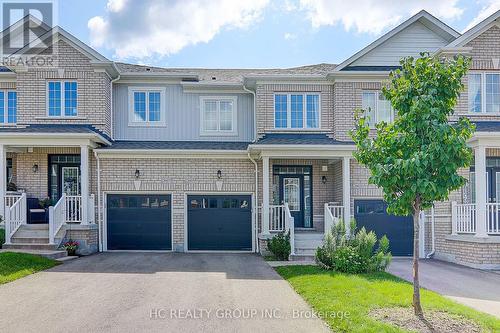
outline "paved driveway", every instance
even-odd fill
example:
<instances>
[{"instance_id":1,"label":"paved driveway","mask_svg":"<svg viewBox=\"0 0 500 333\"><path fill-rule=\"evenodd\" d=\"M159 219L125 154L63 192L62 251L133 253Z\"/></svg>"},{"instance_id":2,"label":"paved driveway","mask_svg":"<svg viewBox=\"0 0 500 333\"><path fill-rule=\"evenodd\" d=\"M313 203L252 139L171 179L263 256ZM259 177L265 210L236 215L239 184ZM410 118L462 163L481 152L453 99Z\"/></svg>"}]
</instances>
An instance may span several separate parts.
<instances>
[{"instance_id":1,"label":"paved driveway","mask_svg":"<svg viewBox=\"0 0 500 333\"><path fill-rule=\"evenodd\" d=\"M318 319L307 319L309 308L284 280L257 255L243 254L104 253L73 261L49 270L0 286L0 328L7 332L58 332L77 331L94 332L107 331L120 332L147 331L182 332L329 332L324 323ZM302 311L300 319L294 318L294 311Z\"/></svg>"},{"instance_id":2,"label":"paved driveway","mask_svg":"<svg viewBox=\"0 0 500 333\"><path fill-rule=\"evenodd\" d=\"M439 293L478 310L500 317L500 273L484 271L470 268L441 261L428 259L420 261L420 280L421 286ZM389 272L411 282L412 280L412 263L411 259L395 258L389 268Z\"/></svg>"}]
</instances>

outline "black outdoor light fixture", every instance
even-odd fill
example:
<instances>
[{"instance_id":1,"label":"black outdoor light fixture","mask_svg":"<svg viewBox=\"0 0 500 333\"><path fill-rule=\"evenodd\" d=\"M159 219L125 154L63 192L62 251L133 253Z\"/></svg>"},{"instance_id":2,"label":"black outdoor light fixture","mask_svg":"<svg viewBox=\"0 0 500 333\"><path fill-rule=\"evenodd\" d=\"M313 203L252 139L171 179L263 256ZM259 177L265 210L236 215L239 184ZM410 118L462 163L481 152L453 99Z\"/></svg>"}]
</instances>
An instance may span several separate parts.
<instances>
[{"instance_id":1,"label":"black outdoor light fixture","mask_svg":"<svg viewBox=\"0 0 500 333\"><path fill-rule=\"evenodd\" d=\"M217 172L217 179L221 179L222 177L222 172L223 171L219 170Z\"/></svg>"},{"instance_id":2,"label":"black outdoor light fixture","mask_svg":"<svg viewBox=\"0 0 500 333\"><path fill-rule=\"evenodd\" d=\"M321 179L321 180L323 184L326 184L327 180L327 178L324 174Z\"/></svg>"},{"instance_id":3,"label":"black outdoor light fixture","mask_svg":"<svg viewBox=\"0 0 500 333\"><path fill-rule=\"evenodd\" d=\"M140 171L141 170L137 169L135 171L135 177L137 180L140 176Z\"/></svg>"},{"instance_id":4,"label":"black outdoor light fixture","mask_svg":"<svg viewBox=\"0 0 500 333\"><path fill-rule=\"evenodd\" d=\"M34 164L32 167L32 169L33 173L37 173L39 168L38 164Z\"/></svg>"}]
</instances>

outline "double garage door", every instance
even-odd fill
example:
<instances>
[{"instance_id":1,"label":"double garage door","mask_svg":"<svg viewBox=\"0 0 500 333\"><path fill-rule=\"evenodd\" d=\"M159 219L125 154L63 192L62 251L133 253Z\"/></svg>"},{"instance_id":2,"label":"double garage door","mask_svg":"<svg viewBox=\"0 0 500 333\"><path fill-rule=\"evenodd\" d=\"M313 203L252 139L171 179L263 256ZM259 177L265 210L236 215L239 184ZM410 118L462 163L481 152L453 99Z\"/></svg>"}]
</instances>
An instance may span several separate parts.
<instances>
[{"instance_id":1,"label":"double garage door","mask_svg":"<svg viewBox=\"0 0 500 333\"><path fill-rule=\"evenodd\" d=\"M107 250L172 250L172 244L171 195L143 194L139 195L131 194L109 194L107 198ZM252 219L251 196L245 195L188 195L187 200L187 236L188 250L210 251L215 250L252 251Z\"/></svg>"},{"instance_id":2,"label":"double garage door","mask_svg":"<svg viewBox=\"0 0 500 333\"><path fill-rule=\"evenodd\" d=\"M395 216L387 213L387 204L382 200L354 200L354 216L358 228L364 227L369 231L374 231L379 238L386 234L390 242L390 250L393 256L409 256L413 255L413 220L411 216Z\"/></svg>"}]
</instances>

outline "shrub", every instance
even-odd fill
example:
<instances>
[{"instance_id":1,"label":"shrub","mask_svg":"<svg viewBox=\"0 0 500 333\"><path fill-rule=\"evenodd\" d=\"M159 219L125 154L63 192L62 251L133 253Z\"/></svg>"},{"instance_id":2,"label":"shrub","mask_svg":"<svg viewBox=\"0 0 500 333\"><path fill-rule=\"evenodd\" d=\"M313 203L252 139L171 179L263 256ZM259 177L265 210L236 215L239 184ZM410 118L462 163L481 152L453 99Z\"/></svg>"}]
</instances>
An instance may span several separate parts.
<instances>
[{"instance_id":1,"label":"shrub","mask_svg":"<svg viewBox=\"0 0 500 333\"><path fill-rule=\"evenodd\" d=\"M322 246L317 249L316 254L316 261L319 266L325 269L330 269L347 273L360 273L378 271L385 271L391 260L391 255L389 251L389 239L384 235L378 242L378 248L374 250L377 240L376 234L372 231L368 232L363 228L356 232L356 225L354 220L352 220L349 234L346 233L345 224L341 221L333 226L331 232L327 234Z\"/></svg>"},{"instance_id":2,"label":"shrub","mask_svg":"<svg viewBox=\"0 0 500 333\"><path fill-rule=\"evenodd\" d=\"M286 233L280 233L276 235L272 238L267 240L267 248L273 255L277 260L283 261L287 261L290 255L291 251L290 240L290 236L288 232Z\"/></svg>"},{"instance_id":3,"label":"shrub","mask_svg":"<svg viewBox=\"0 0 500 333\"><path fill-rule=\"evenodd\" d=\"M2 245L5 241L5 229L1 228L0 229L0 250L2 247Z\"/></svg>"}]
</instances>

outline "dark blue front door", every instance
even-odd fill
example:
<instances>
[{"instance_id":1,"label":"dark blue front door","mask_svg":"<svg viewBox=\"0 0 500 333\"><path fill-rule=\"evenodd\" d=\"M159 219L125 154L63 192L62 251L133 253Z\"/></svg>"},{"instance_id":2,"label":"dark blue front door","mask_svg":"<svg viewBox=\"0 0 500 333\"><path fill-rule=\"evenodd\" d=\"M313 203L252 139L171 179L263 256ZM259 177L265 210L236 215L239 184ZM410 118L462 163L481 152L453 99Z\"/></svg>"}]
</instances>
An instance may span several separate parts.
<instances>
[{"instance_id":1,"label":"dark blue front door","mask_svg":"<svg viewBox=\"0 0 500 333\"><path fill-rule=\"evenodd\" d=\"M354 206L355 211L354 215L358 228L364 227L369 231L374 231L379 238L386 234L390 242L390 250L393 256L413 256L413 220L411 216L398 216L387 214L387 204L382 200L354 200Z\"/></svg>"},{"instance_id":2,"label":"dark blue front door","mask_svg":"<svg viewBox=\"0 0 500 333\"><path fill-rule=\"evenodd\" d=\"M107 244L108 250L172 250L171 233L171 199L170 195L145 195L117 194L107 196Z\"/></svg>"},{"instance_id":3,"label":"dark blue front door","mask_svg":"<svg viewBox=\"0 0 500 333\"><path fill-rule=\"evenodd\" d=\"M280 194L281 201L288 203L291 215L294 217L294 226L300 228L304 227L304 206L305 202L304 193L304 177L301 175L282 175L279 180Z\"/></svg>"},{"instance_id":4,"label":"dark blue front door","mask_svg":"<svg viewBox=\"0 0 500 333\"><path fill-rule=\"evenodd\" d=\"M252 217L251 196L247 195L189 195L187 199L188 221L187 232L188 230L188 250L203 250L252 251Z\"/></svg>"}]
</instances>

